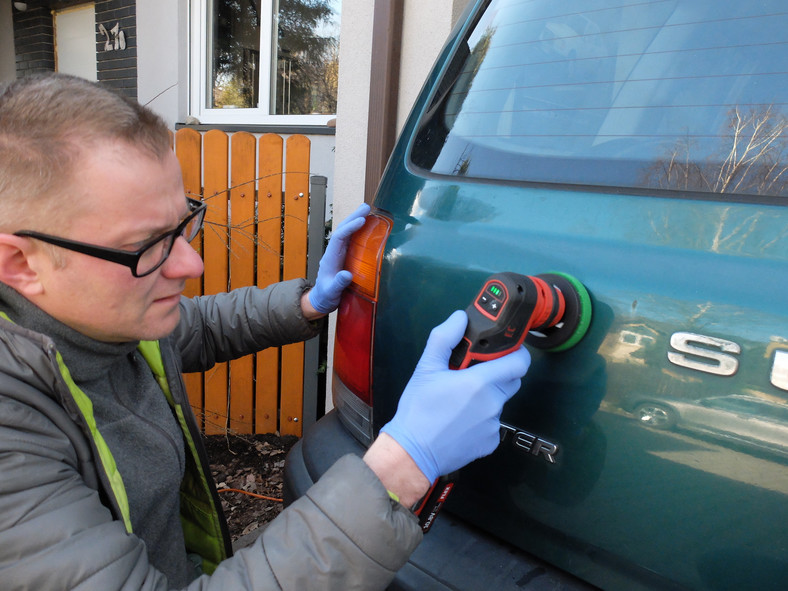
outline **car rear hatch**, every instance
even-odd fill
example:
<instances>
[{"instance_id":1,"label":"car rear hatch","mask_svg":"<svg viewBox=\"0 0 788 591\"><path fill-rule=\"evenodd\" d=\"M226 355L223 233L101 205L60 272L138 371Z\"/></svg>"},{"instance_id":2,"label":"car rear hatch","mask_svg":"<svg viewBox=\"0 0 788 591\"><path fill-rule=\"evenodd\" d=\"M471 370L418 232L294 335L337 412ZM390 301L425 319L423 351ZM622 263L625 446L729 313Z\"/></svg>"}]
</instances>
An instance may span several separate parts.
<instances>
[{"instance_id":1,"label":"car rear hatch","mask_svg":"<svg viewBox=\"0 0 788 591\"><path fill-rule=\"evenodd\" d=\"M785 54L787 21L778 1L751 6L732 2L656 2L634 8L606 2L532 3L484 2L449 44L398 143L374 205L388 233L382 236L367 337L373 344L370 399L356 405L373 434L391 417L432 327L471 302L487 275L504 270L532 275L557 271L577 277L592 295L593 316L587 336L573 349L555 354L532 349L533 363L520 391L504 409L500 449L463 470L445 510L596 585L608 588L778 589L788 580L788 416L788 318L785 301L788 231L783 180L767 176L785 165ZM746 146L762 145L768 129L773 150L761 150L749 179L724 168ZM708 186L711 172L729 184ZM498 92L497 103L483 97Z\"/></svg>"}]
</instances>

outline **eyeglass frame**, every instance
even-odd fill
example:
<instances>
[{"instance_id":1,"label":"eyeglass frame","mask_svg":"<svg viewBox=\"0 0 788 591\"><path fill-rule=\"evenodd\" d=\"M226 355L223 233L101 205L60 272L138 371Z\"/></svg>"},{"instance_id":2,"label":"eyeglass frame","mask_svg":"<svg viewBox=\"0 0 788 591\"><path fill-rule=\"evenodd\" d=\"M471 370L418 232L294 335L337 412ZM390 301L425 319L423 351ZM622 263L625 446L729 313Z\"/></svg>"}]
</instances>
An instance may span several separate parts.
<instances>
[{"instance_id":1,"label":"eyeglass frame","mask_svg":"<svg viewBox=\"0 0 788 591\"><path fill-rule=\"evenodd\" d=\"M14 232L15 236L32 238L73 251L128 267L134 277L140 278L151 274L164 264L169 257L178 237L183 236L189 242L195 238L204 225L204 218L207 207L205 202L187 197L187 202L191 210L175 229L164 233L146 242L141 248L134 252L106 247L68 239L34 231L23 230ZM152 268L143 273L137 273L137 266L145 252L160 242L172 237L170 244L161 260ZM184 232L187 227L197 216L202 216L193 236L186 238Z\"/></svg>"}]
</instances>

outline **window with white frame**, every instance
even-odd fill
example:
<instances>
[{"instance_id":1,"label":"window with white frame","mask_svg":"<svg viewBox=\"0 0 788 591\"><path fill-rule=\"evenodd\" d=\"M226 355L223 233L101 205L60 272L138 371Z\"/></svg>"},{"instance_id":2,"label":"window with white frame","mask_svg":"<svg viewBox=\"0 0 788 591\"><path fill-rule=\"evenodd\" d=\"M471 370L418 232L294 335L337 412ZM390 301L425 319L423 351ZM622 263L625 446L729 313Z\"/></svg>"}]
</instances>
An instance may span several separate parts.
<instances>
[{"instance_id":1,"label":"window with white frame","mask_svg":"<svg viewBox=\"0 0 788 591\"><path fill-rule=\"evenodd\" d=\"M336 113L339 27L341 0L191 0L191 113L203 123L317 125L326 124Z\"/></svg>"}]
</instances>

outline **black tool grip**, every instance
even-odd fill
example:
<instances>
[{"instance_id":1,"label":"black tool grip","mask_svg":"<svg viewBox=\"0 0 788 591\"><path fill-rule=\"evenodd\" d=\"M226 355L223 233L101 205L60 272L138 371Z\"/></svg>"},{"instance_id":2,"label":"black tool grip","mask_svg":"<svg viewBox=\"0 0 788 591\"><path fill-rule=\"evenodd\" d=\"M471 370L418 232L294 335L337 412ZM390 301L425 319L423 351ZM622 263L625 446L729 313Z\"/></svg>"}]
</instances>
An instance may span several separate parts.
<instances>
[{"instance_id":1,"label":"black tool grip","mask_svg":"<svg viewBox=\"0 0 788 591\"><path fill-rule=\"evenodd\" d=\"M435 480L427 493L415 507L414 512L419 518L419 524L424 534L427 533L430 529L453 487L457 476L457 471L445 476L442 476Z\"/></svg>"}]
</instances>

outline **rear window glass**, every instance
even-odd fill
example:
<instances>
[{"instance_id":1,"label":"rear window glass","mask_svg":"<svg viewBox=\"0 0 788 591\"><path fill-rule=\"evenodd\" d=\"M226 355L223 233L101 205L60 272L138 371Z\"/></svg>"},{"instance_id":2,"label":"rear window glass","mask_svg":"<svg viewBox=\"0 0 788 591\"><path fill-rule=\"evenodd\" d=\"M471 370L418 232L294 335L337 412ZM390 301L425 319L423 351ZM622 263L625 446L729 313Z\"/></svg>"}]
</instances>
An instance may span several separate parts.
<instances>
[{"instance_id":1,"label":"rear window glass","mask_svg":"<svg viewBox=\"0 0 788 591\"><path fill-rule=\"evenodd\" d=\"M410 158L416 166L438 174L492 179L777 196L788 195L786 92L788 85L788 7L783 0L666 0L649 2L598 0L492 0L451 62L417 131Z\"/></svg>"}]
</instances>

